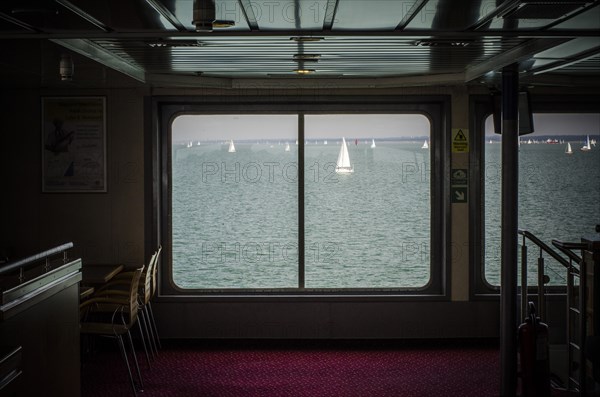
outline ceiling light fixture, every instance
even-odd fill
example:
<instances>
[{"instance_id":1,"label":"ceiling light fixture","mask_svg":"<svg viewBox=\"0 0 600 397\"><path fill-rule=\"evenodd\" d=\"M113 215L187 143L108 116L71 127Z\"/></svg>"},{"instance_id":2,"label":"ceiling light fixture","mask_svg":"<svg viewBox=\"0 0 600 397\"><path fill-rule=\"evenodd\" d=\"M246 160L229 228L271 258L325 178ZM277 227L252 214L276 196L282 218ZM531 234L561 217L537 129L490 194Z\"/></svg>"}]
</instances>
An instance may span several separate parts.
<instances>
[{"instance_id":1,"label":"ceiling light fixture","mask_svg":"<svg viewBox=\"0 0 600 397\"><path fill-rule=\"evenodd\" d=\"M74 70L74 65L71 56L67 54L62 54L59 65L59 71L60 77L62 81L72 81Z\"/></svg>"},{"instance_id":2,"label":"ceiling light fixture","mask_svg":"<svg viewBox=\"0 0 600 397\"><path fill-rule=\"evenodd\" d=\"M212 31L212 23L215 19L215 5L212 0L195 0L193 6L193 17L192 24L194 25L197 32L208 31Z\"/></svg>"},{"instance_id":3,"label":"ceiling light fixture","mask_svg":"<svg viewBox=\"0 0 600 397\"><path fill-rule=\"evenodd\" d=\"M212 27L215 28L227 28L235 26L235 21L229 20L214 20L212 24Z\"/></svg>"},{"instance_id":4,"label":"ceiling light fixture","mask_svg":"<svg viewBox=\"0 0 600 397\"><path fill-rule=\"evenodd\" d=\"M195 27L196 32L210 32L215 28L226 28L235 26L235 21L227 20L216 20L216 7L213 0L194 0L193 7L193 18L192 23Z\"/></svg>"},{"instance_id":5,"label":"ceiling light fixture","mask_svg":"<svg viewBox=\"0 0 600 397\"><path fill-rule=\"evenodd\" d=\"M313 69L308 69L303 68L299 69L295 69L294 71L296 74L303 75L307 75L315 72L317 70Z\"/></svg>"}]
</instances>

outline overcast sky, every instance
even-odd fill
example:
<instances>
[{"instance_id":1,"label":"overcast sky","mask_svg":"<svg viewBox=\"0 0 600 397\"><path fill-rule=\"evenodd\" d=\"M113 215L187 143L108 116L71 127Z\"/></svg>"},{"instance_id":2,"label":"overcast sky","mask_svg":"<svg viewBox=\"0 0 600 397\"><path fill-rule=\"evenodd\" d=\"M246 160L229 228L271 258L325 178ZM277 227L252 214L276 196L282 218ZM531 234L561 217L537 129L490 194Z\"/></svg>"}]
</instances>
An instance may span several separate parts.
<instances>
[{"instance_id":1,"label":"overcast sky","mask_svg":"<svg viewBox=\"0 0 600 397\"><path fill-rule=\"evenodd\" d=\"M297 136L298 120L296 115L184 115L175 119L173 123L173 141L203 140L276 139L295 140ZM305 137L310 138L317 138L338 139L342 137L353 138L357 137L366 138L402 137L411 136L429 136L430 128L428 119L421 115L357 115L305 115Z\"/></svg>"},{"instance_id":2,"label":"overcast sky","mask_svg":"<svg viewBox=\"0 0 600 397\"><path fill-rule=\"evenodd\" d=\"M600 113L592 114L547 114L533 114L534 133L527 136L544 135L600 135ZM486 135L494 135L493 124L491 115L486 121Z\"/></svg>"},{"instance_id":3,"label":"overcast sky","mask_svg":"<svg viewBox=\"0 0 600 397\"><path fill-rule=\"evenodd\" d=\"M186 115L177 117L173 123L173 141L233 140L250 139L296 140L298 123L296 115L274 115ZM429 120L422 115L416 114L407 115L397 114L361 115L348 114L344 115L305 115L305 136L310 139L315 138L338 139L343 136L349 138L374 138L422 136L428 136L430 132ZM534 135L600 135L600 114L534 114ZM494 135L491 116L486 121L486 135Z\"/></svg>"}]
</instances>

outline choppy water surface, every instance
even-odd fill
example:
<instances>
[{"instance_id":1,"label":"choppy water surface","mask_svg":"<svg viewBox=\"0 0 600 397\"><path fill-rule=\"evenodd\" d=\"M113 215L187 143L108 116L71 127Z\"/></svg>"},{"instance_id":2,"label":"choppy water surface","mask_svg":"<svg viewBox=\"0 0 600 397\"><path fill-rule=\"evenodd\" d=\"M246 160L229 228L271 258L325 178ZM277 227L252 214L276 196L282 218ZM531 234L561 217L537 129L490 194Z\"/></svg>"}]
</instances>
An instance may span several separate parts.
<instances>
[{"instance_id":1,"label":"choppy water surface","mask_svg":"<svg viewBox=\"0 0 600 397\"><path fill-rule=\"evenodd\" d=\"M173 147L173 265L175 282L183 288L298 288L298 223L297 146L292 142L288 153L283 142L274 144L256 143L236 143L236 153L227 153L227 144L205 144L189 148ZM421 142L377 142L377 148L370 148L370 142L348 143L354 173L345 175L333 171L341 143L329 140L329 144L309 142L305 147L305 287L310 288L379 288L420 287L429 281L430 202L429 151L421 148ZM554 238L578 242L581 236L592 233L600 218L600 148L581 153L578 141L574 155L566 155L562 144L522 145L519 154L520 172L519 225L548 243ZM500 263L501 175L501 144L485 144L485 276L493 284L498 284ZM564 282L564 272L559 264L547 259L552 284ZM534 282L536 249L530 249L530 282Z\"/></svg>"},{"instance_id":2,"label":"choppy water surface","mask_svg":"<svg viewBox=\"0 0 600 397\"><path fill-rule=\"evenodd\" d=\"M547 244L551 245L551 239L574 242L579 242L582 236L593 234L595 227L600 221L600 147L584 153L578 149L582 143L575 141L571 143L574 153L570 155L565 154L565 144L521 144L519 154L519 228L530 231ZM501 143L485 144L486 170L485 181L485 277L493 284L499 284L500 272L501 179ZM566 279L564 268L545 254L545 259L552 284L564 284ZM529 242L528 247L528 284L536 283L536 262L540 251Z\"/></svg>"},{"instance_id":3,"label":"choppy water surface","mask_svg":"<svg viewBox=\"0 0 600 397\"><path fill-rule=\"evenodd\" d=\"M228 153L226 144L201 145L188 148L173 148L173 258L175 283L184 288L296 288L298 284L298 221L297 146L292 142L289 153L285 151L285 144L264 144L236 143L236 153ZM333 172L341 143L332 141L327 144L309 144L305 146L305 285L309 288L374 288L420 287L427 283L429 276L430 199L429 151L421 148L421 142L377 142L377 148L370 148L371 142L349 143L349 152L354 172L346 175Z\"/></svg>"}]
</instances>

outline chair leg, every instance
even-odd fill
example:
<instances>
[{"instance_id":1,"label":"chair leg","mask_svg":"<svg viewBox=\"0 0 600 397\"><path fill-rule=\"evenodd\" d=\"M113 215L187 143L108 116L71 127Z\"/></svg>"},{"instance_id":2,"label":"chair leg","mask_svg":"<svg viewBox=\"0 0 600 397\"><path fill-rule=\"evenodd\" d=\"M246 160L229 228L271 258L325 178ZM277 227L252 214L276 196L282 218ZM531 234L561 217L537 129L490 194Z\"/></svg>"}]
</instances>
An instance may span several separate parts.
<instances>
[{"instance_id":1,"label":"chair leg","mask_svg":"<svg viewBox=\"0 0 600 397\"><path fill-rule=\"evenodd\" d=\"M158 354L158 350L152 325L150 320L150 316L146 305L142 306L140 311L144 319L146 327L146 332L148 336L149 340L149 345L150 345L153 357L156 357Z\"/></svg>"},{"instance_id":2,"label":"chair leg","mask_svg":"<svg viewBox=\"0 0 600 397\"><path fill-rule=\"evenodd\" d=\"M138 318L137 323L140 336L145 353L147 361L148 367L152 366L151 365L150 361L150 357L145 339L146 339L146 337L143 331L141 321L139 315Z\"/></svg>"},{"instance_id":3,"label":"chair leg","mask_svg":"<svg viewBox=\"0 0 600 397\"><path fill-rule=\"evenodd\" d=\"M123 340L121 335L116 335L116 336L121 353L126 365L134 395L135 396L137 396L137 392L135 384L127 356L127 354Z\"/></svg>"},{"instance_id":4,"label":"chair leg","mask_svg":"<svg viewBox=\"0 0 600 397\"><path fill-rule=\"evenodd\" d=\"M131 334L128 329L127 333L132 352L134 362L138 376L138 377L140 384L140 389L139 391L143 392L144 387L142 378L138 362L135 349L131 335Z\"/></svg>"},{"instance_id":5,"label":"chair leg","mask_svg":"<svg viewBox=\"0 0 600 397\"><path fill-rule=\"evenodd\" d=\"M159 335L158 332L153 312L150 301L147 305L148 307L151 320L150 321L154 329L154 333L158 348L162 348Z\"/></svg>"}]
</instances>

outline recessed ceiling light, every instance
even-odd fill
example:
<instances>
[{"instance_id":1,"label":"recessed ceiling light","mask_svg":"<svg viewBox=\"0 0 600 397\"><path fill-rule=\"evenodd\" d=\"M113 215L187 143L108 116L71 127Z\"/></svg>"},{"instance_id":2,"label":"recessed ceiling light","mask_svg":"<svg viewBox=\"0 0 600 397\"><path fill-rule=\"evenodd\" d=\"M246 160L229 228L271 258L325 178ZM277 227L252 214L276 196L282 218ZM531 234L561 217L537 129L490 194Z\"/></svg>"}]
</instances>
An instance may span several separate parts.
<instances>
[{"instance_id":1,"label":"recessed ceiling light","mask_svg":"<svg viewBox=\"0 0 600 397\"><path fill-rule=\"evenodd\" d=\"M313 69L307 69L304 68L300 69L296 69L293 71L297 74L301 75L305 75L313 73L317 70Z\"/></svg>"},{"instance_id":2,"label":"recessed ceiling light","mask_svg":"<svg viewBox=\"0 0 600 397\"><path fill-rule=\"evenodd\" d=\"M234 27L235 25L235 21L231 20L214 20L212 23L212 27L215 28L227 28Z\"/></svg>"}]
</instances>

